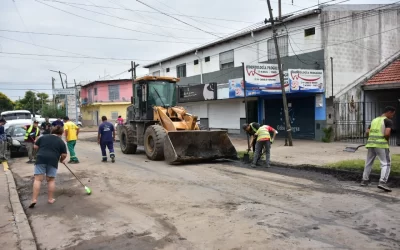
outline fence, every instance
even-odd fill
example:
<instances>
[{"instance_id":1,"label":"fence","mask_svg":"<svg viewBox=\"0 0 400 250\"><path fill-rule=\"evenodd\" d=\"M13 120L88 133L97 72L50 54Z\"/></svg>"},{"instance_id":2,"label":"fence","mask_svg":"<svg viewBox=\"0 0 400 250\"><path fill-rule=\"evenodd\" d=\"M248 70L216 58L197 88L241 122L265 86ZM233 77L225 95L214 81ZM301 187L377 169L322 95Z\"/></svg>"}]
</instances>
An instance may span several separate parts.
<instances>
[{"instance_id":1,"label":"fence","mask_svg":"<svg viewBox=\"0 0 400 250\"><path fill-rule=\"evenodd\" d=\"M335 117L335 141L344 141L354 143L365 143L367 139L365 136L365 132L368 127L373 119L378 116L382 115L383 109L387 106L392 106L399 110L399 102L348 102L344 103L334 103ZM398 138L396 138L398 124L396 124L397 118L393 117L394 127L392 131L392 136L390 137L389 144L393 146L398 144L397 143Z\"/></svg>"}]
</instances>

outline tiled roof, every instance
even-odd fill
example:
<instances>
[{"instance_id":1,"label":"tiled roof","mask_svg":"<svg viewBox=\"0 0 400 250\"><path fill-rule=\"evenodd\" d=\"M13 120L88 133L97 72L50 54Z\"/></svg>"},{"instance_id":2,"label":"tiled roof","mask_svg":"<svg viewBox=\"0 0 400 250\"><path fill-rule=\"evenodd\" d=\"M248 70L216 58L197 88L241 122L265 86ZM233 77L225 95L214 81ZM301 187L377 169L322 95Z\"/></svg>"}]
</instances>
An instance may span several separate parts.
<instances>
[{"instance_id":1,"label":"tiled roof","mask_svg":"<svg viewBox=\"0 0 400 250\"><path fill-rule=\"evenodd\" d=\"M388 66L374 76L365 83L365 85L370 85L391 84L400 84L400 59L397 59Z\"/></svg>"}]
</instances>

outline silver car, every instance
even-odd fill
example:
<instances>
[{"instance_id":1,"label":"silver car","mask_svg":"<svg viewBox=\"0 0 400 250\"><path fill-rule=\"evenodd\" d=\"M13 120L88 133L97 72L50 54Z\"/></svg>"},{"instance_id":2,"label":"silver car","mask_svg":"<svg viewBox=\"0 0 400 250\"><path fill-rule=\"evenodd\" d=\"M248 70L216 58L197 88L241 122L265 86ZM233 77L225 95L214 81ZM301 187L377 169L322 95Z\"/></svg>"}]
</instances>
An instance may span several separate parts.
<instances>
[{"instance_id":1,"label":"silver car","mask_svg":"<svg viewBox=\"0 0 400 250\"><path fill-rule=\"evenodd\" d=\"M25 147L24 141L24 137L26 132L22 127L21 125L12 125L6 129L8 130L4 131L6 132L7 140L10 151L11 157L13 157L18 154L25 153L27 152L26 145Z\"/></svg>"}]
</instances>

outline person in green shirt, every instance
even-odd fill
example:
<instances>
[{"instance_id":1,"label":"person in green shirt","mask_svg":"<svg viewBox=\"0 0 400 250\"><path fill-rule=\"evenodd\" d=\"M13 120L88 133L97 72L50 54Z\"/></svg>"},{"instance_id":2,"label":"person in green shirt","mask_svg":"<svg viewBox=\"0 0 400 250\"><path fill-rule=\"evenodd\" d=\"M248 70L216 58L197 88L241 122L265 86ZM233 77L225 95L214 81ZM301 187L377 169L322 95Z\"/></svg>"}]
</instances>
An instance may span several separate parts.
<instances>
[{"instance_id":1,"label":"person in green shirt","mask_svg":"<svg viewBox=\"0 0 400 250\"><path fill-rule=\"evenodd\" d=\"M369 183L369 176L371 172L375 158L378 157L380 161L381 165L381 174L379 182L378 187L379 188L387 192L391 192L391 190L386 183L387 183L391 168L391 159L388 142L390 137L393 126L392 120L394 116L396 111L394 107L389 106L384 109L384 113L380 116L374 119L369 127L366 132L367 139L367 143L365 146L368 150L361 186L367 186Z\"/></svg>"}]
</instances>

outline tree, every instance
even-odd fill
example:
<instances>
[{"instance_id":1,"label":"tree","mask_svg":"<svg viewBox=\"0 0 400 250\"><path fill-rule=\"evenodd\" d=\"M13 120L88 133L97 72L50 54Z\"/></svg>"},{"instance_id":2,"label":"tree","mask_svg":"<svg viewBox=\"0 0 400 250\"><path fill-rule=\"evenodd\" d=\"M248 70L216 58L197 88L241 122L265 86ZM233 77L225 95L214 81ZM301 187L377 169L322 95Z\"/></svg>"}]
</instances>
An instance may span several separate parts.
<instances>
[{"instance_id":1,"label":"tree","mask_svg":"<svg viewBox=\"0 0 400 250\"><path fill-rule=\"evenodd\" d=\"M56 118L63 117L65 116L66 110L64 109L60 109L56 107L58 106L50 105L45 105L41 111L42 111L41 113L42 117Z\"/></svg>"},{"instance_id":2,"label":"tree","mask_svg":"<svg viewBox=\"0 0 400 250\"><path fill-rule=\"evenodd\" d=\"M40 109L41 111L47 104L48 98L48 94L44 93L37 93L37 94L32 91L28 90L30 91L25 92L25 97L16 102L16 107L19 109L29 110L31 112L37 114L35 113L40 113Z\"/></svg>"},{"instance_id":3,"label":"tree","mask_svg":"<svg viewBox=\"0 0 400 250\"><path fill-rule=\"evenodd\" d=\"M0 112L12 110L14 109L14 103L4 94L0 92Z\"/></svg>"}]
</instances>

